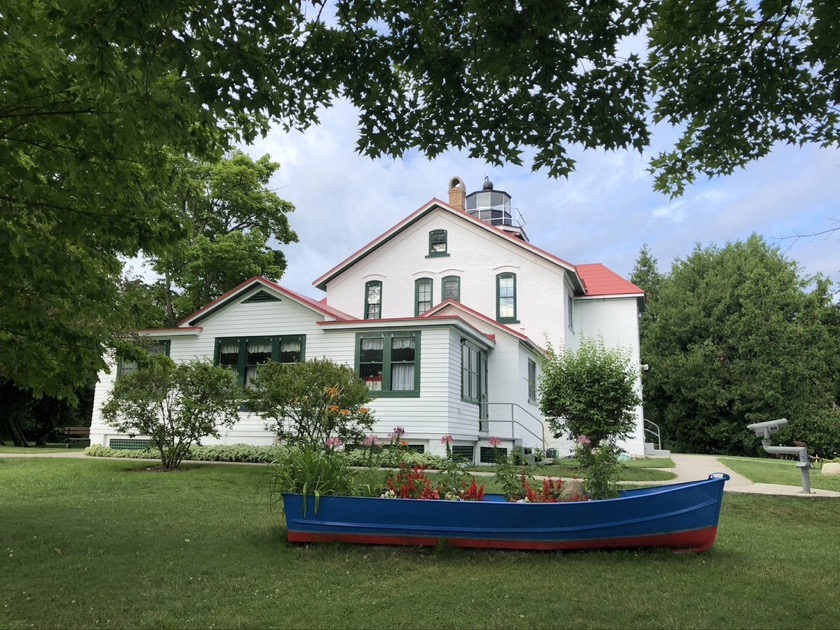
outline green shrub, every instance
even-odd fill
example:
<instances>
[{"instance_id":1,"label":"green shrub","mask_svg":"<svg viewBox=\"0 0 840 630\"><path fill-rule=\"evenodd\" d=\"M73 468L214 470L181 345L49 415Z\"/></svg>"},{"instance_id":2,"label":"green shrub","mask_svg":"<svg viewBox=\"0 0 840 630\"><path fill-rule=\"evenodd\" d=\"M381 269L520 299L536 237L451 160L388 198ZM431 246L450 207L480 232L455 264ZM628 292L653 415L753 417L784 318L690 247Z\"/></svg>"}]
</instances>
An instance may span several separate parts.
<instances>
[{"instance_id":1,"label":"green shrub","mask_svg":"<svg viewBox=\"0 0 840 630\"><path fill-rule=\"evenodd\" d=\"M159 454L157 451L149 448L141 450L132 450L114 449L97 445L87 447L84 451L87 456L98 457L126 458L137 459L159 459Z\"/></svg>"},{"instance_id":2,"label":"green shrub","mask_svg":"<svg viewBox=\"0 0 840 630\"><path fill-rule=\"evenodd\" d=\"M232 445L222 445L192 446L183 459L190 461L209 461L255 463L272 463L285 456L289 449L284 446L254 446L243 444L236 444ZM153 459L158 457L158 452L152 449L138 450L129 450L115 449L99 446L92 446L85 449L85 454L96 457L135 458L140 459Z\"/></svg>"},{"instance_id":3,"label":"green shrub","mask_svg":"<svg viewBox=\"0 0 840 630\"><path fill-rule=\"evenodd\" d=\"M808 447L809 455L819 456L823 459L832 459L840 457L840 410L830 409L822 409L807 413L803 413L795 418L791 418L789 425L783 429L772 439L777 444L788 445L795 441L805 442Z\"/></svg>"},{"instance_id":4,"label":"green shrub","mask_svg":"<svg viewBox=\"0 0 840 630\"><path fill-rule=\"evenodd\" d=\"M165 355L157 355L146 365L131 374L124 375L117 380L102 409L103 421L121 433L147 436L155 446L163 469L170 470L177 468L192 446L199 444L203 437L219 437L221 428L233 426L239 419L241 392L233 372L209 361L193 361L177 364Z\"/></svg>"},{"instance_id":5,"label":"green shrub","mask_svg":"<svg viewBox=\"0 0 840 630\"><path fill-rule=\"evenodd\" d=\"M267 422L269 429L286 443L304 447L332 449L341 444L360 441L373 425L374 417L367 406L371 399L370 391L352 368L325 358L290 364L271 362L260 365L257 378L249 389L249 408Z\"/></svg>"},{"instance_id":6,"label":"green shrub","mask_svg":"<svg viewBox=\"0 0 840 630\"><path fill-rule=\"evenodd\" d=\"M402 463L412 466L423 466L430 469L442 469L446 467L446 458L425 453L419 453L397 448L388 448L376 449L358 448L346 452L347 461L352 466L374 466L396 468Z\"/></svg>"},{"instance_id":7,"label":"green shrub","mask_svg":"<svg viewBox=\"0 0 840 630\"><path fill-rule=\"evenodd\" d=\"M575 440L584 435L595 448L603 441L630 437L636 425L636 408L641 402L636 387L638 376L637 369L626 354L619 350L606 348L603 343L584 339L577 351L562 349L556 352L550 345L548 357L543 361L543 374L540 384L540 407L556 437L566 434Z\"/></svg>"}]
</instances>

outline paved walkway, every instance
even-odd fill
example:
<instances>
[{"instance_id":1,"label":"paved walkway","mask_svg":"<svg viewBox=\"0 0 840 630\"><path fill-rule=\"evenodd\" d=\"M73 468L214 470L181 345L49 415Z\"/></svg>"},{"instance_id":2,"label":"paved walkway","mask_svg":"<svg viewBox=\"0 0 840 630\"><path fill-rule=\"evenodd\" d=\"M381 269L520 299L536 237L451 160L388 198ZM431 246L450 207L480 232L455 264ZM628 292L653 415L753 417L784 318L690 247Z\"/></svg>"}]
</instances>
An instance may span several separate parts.
<instances>
[{"instance_id":1,"label":"paved walkway","mask_svg":"<svg viewBox=\"0 0 840 630\"><path fill-rule=\"evenodd\" d=\"M777 484L754 483L725 466L719 462L717 456L711 455L681 454L671 454L671 458L675 464L673 471L676 475L676 480L657 483L640 481L638 485L663 485L669 483L707 479L710 474L718 472L729 474L730 480L725 483L725 491L730 492L770 495L808 497L831 497L840 498L840 492L818 489L813 489L810 495L802 494L802 487ZM86 458L82 449L69 449L65 452L59 451L38 453L35 448L33 454L25 453L0 453L0 458L9 457ZM229 462L212 462L216 463L231 463Z\"/></svg>"},{"instance_id":2,"label":"paved walkway","mask_svg":"<svg viewBox=\"0 0 840 630\"><path fill-rule=\"evenodd\" d=\"M675 454L671 453L671 458L676 466L674 470L678 482L705 479L712 473L719 472L729 474L730 480L725 483L725 490L729 492L771 495L810 497L840 497L840 492L812 488L811 494L807 495L802 492L802 487L777 484L754 483L723 465L715 455Z\"/></svg>"}]
</instances>

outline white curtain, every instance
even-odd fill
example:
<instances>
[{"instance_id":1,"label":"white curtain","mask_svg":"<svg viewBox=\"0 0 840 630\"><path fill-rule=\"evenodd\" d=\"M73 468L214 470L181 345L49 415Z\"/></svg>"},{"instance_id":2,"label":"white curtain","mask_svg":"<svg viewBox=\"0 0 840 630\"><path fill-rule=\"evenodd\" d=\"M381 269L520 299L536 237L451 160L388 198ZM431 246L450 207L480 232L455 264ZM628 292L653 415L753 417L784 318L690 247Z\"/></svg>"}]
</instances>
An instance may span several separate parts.
<instances>
[{"instance_id":1,"label":"white curtain","mask_svg":"<svg viewBox=\"0 0 840 630\"><path fill-rule=\"evenodd\" d=\"M391 386L393 391L409 391L414 389L414 363L403 363L401 364L396 364L392 366L392 373Z\"/></svg>"},{"instance_id":2,"label":"white curtain","mask_svg":"<svg viewBox=\"0 0 840 630\"><path fill-rule=\"evenodd\" d=\"M245 385L250 387L254 384L257 374L257 367L246 367Z\"/></svg>"},{"instance_id":3,"label":"white curtain","mask_svg":"<svg viewBox=\"0 0 840 630\"><path fill-rule=\"evenodd\" d=\"M223 343L220 348L220 355L233 354L238 354L239 348L238 343Z\"/></svg>"},{"instance_id":4,"label":"white curtain","mask_svg":"<svg viewBox=\"0 0 840 630\"><path fill-rule=\"evenodd\" d=\"M392 339L392 349L396 350L405 349L415 349L415 337L396 337Z\"/></svg>"},{"instance_id":5,"label":"white curtain","mask_svg":"<svg viewBox=\"0 0 840 630\"><path fill-rule=\"evenodd\" d=\"M384 338L363 338L361 341L361 349L364 351L377 350L381 351L384 347Z\"/></svg>"},{"instance_id":6,"label":"white curtain","mask_svg":"<svg viewBox=\"0 0 840 630\"><path fill-rule=\"evenodd\" d=\"M300 341L294 340L289 341L282 341L281 346L281 353L290 352L301 352L301 345Z\"/></svg>"},{"instance_id":7,"label":"white curtain","mask_svg":"<svg viewBox=\"0 0 840 630\"><path fill-rule=\"evenodd\" d=\"M270 342L248 342L248 354L271 354L272 347Z\"/></svg>"}]
</instances>

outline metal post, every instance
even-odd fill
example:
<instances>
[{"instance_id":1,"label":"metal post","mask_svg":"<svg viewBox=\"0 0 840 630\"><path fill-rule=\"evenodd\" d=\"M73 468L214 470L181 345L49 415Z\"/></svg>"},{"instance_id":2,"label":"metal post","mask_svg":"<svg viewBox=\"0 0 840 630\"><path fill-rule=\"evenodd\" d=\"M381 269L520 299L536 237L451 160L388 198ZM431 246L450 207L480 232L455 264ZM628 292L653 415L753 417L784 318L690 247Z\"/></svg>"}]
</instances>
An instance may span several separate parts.
<instances>
[{"instance_id":1,"label":"metal post","mask_svg":"<svg viewBox=\"0 0 840 630\"><path fill-rule=\"evenodd\" d=\"M799 455L800 460L798 465L801 467L803 492L805 494L811 494L810 477L810 468L811 466L807 451L807 447L803 447Z\"/></svg>"},{"instance_id":2,"label":"metal post","mask_svg":"<svg viewBox=\"0 0 840 630\"><path fill-rule=\"evenodd\" d=\"M809 465L802 468L802 476L803 494L811 494L810 477L809 473L810 465Z\"/></svg>"}]
</instances>

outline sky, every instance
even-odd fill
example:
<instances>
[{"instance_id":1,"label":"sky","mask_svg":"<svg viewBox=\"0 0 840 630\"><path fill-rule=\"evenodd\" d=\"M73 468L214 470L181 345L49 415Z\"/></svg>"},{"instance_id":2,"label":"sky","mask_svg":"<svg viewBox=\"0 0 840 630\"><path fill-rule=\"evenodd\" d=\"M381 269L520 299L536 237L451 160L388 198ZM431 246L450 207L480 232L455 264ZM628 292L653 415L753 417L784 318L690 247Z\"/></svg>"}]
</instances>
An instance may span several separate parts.
<instances>
[{"instance_id":1,"label":"sky","mask_svg":"<svg viewBox=\"0 0 840 630\"><path fill-rule=\"evenodd\" d=\"M434 197L448 201L448 181L457 175L465 182L468 193L481 189L485 176L512 197L512 206L522 214L531 243L574 264L599 262L627 278L645 242L664 273L675 259L687 257L698 242L703 246L743 240L756 232L779 246L787 257L798 262L805 274L824 273L840 287L840 230L826 237L783 238L820 232L840 224L840 150L779 145L770 155L729 176L708 180L702 176L677 200L653 191L653 177L645 170L651 156L667 148L674 135L668 130L657 129L649 152L572 150L579 164L567 179L550 179L544 171L532 172L526 156L525 166L491 166L453 150L431 160L414 151L401 159L371 159L356 153L356 114L351 105L341 102L321 113L321 123L301 133L276 130L242 150L257 158L267 153L281 165L270 188L297 207L289 219L301 242L282 247L289 264L280 285L318 299L324 296L311 282Z\"/></svg>"}]
</instances>

